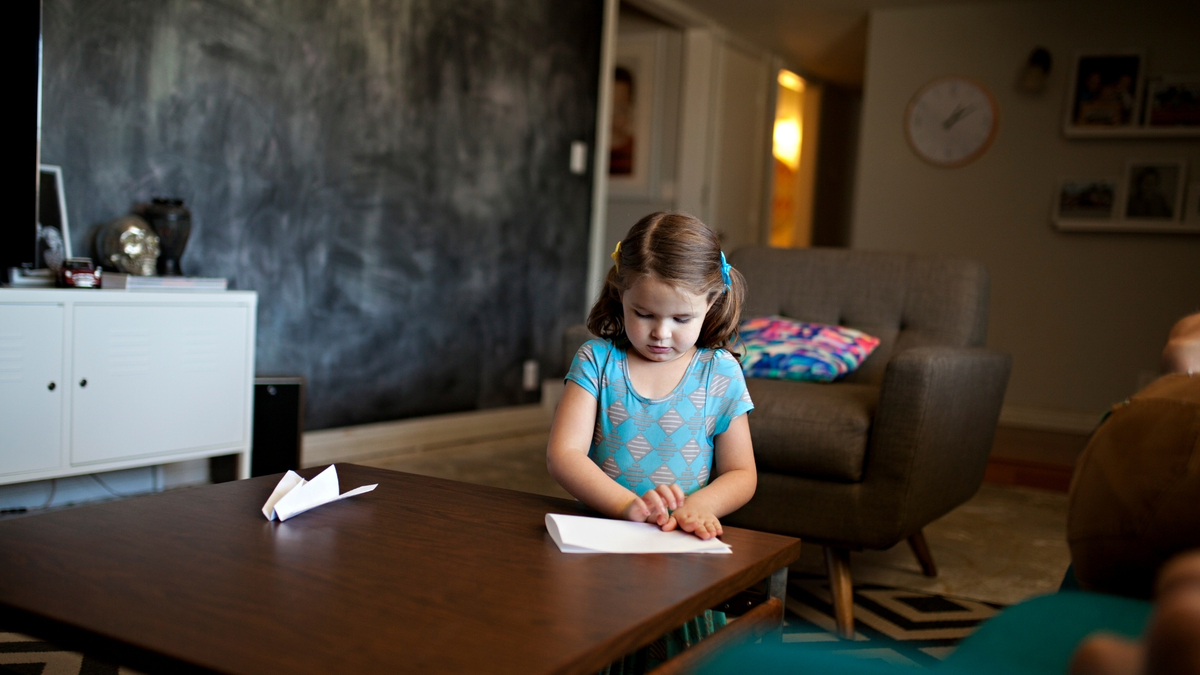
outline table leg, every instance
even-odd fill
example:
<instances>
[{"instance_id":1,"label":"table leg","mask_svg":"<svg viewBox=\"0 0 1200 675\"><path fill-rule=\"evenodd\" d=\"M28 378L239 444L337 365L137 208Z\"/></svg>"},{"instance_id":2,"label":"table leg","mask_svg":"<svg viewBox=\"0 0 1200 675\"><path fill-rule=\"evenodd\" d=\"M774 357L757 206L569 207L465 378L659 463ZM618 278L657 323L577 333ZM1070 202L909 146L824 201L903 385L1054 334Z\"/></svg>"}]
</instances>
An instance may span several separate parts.
<instances>
[{"instance_id":1,"label":"table leg","mask_svg":"<svg viewBox=\"0 0 1200 675\"><path fill-rule=\"evenodd\" d=\"M768 598L729 624L655 668L649 675L691 675L723 649L733 645L751 642L760 639L764 641L782 641L782 622L785 609L787 571L785 567L771 574L767 581Z\"/></svg>"},{"instance_id":2,"label":"table leg","mask_svg":"<svg viewBox=\"0 0 1200 675\"><path fill-rule=\"evenodd\" d=\"M788 568L784 567L771 574L768 580L768 599L777 599L779 602L778 628L774 632L778 634L780 639L782 639L782 630L785 612L786 612L786 597Z\"/></svg>"}]
</instances>

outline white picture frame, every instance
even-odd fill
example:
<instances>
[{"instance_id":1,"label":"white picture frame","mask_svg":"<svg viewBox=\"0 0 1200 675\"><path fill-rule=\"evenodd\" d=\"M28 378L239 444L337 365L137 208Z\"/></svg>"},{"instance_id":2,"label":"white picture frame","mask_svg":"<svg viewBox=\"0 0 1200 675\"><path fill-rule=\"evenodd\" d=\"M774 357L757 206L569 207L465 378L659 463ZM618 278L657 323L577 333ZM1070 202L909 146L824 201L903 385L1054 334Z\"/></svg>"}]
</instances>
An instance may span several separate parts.
<instances>
[{"instance_id":1,"label":"white picture frame","mask_svg":"<svg viewBox=\"0 0 1200 675\"><path fill-rule=\"evenodd\" d=\"M1183 214L1183 222L1188 230L1193 232L1200 233L1200 181L1194 181L1189 184Z\"/></svg>"},{"instance_id":2,"label":"white picture frame","mask_svg":"<svg viewBox=\"0 0 1200 675\"><path fill-rule=\"evenodd\" d=\"M1063 231L1111 231L1119 229L1118 210L1122 203L1121 178L1116 176L1103 177L1065 177L1059 180L1054 194L1051 220L1056 228Z\"/></svg>"},{"instance_id":3,"label":"white picture frame","mask_svg":"<svg viewBox=\"0 0 1200 675\"><path fill-rule=\"evenodd\" d=\"M1122 189L1122 197L1119 218L1127 230L1168 232L1180 230L1182 219L1186 180L1186 162L1181 159L1131 159L1126 164Z\"/></svg>"},{"instance_id":4,"label":"white picture frame","mask_svg":"<svg viewBox=\"0 0 1200 675\"><path fill-rule=\"evenodd\" d=\"M49 268L57 271L63 260L73 256L61 166L41 164L39 168L39 212L37 226L37 249L35 263L35 268ZM55 241L63 248L60 252L55 250Z\"/></svg>"},{"instance_id":5,"label":"white picture frame","mask_svg":"<svg viewBox=\"0 0 1200 675\"><path fill-rule=\"evenodd\" d=\"M654 164L660 140L655 128L662 97L659 82L665 59L663 39L660 34L648 32L618 36L614 67L612 129L608 180L610 197L649 198L657 192L657 168ZM627 141L633 145L631 150L626 146ZM629 78L631 83L624 82L623 77Z\"/></svg>"},{"instance_id":6,"label":"white picture frame","mask_svg":"<svg viewBox=\"0 0 1200 675\"><path fill-rule=\"evenodd\" d=\"M1121 135L1140 128L1141 112L1145 82L1145 54L1140 49L1108 52L1084 52L1076 55L1067 87L1063 121L1063 134L1068 137L1099 137Z\"/></svg>"},{"instance_id":7,"label":"white picture frame","mask_svg":"<svg viewBox=\"0 0 1200 675\"><path fill-rule=\"evenodd\" d=\"M1147 79L1144 108L1142 114L1144 128L1156 130L1174 130L1186 132L1200 133L1200 75L1163 75Z\"/></svg>"}]
</instances>

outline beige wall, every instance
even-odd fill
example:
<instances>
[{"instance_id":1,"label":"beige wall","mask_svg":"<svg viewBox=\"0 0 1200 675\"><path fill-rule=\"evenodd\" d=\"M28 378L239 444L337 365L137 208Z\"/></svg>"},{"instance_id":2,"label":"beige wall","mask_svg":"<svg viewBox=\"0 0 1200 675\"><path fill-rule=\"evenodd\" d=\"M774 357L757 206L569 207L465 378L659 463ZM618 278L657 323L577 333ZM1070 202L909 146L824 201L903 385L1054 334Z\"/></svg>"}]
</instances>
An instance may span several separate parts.
<instances>
[{"instance_id":1,"label":"beige wall","mask_svg":"<svg viewBox=\"0 0 1200 675\"><path fill-rule=\"evenodd\" d=\"M1059 2L998 4L876 11L871 20L852 236L853 248L961 255L981 260L989 267L992 283L989 346L1013 354L1014 368L1007 394L1005 417L1008 422L1053 428L1084 428L1113 402L1125 398L1156 366L1169 327L1180 315L1200 309L1200 235L1064 234L1053 230L1049 217L1057 180L1065 176L1119 176L1127 159L1185 158L1192 181L1200 180L1200 139L1066 140L1060 131L1066 88L1075 54L1080 50L1145 48L1148 73L1200 73L1200 2L1137 4ZM994 94L999 106L999 131L991 148L976 162L957 169L936 168L918 159L907 146L901 120L911 96L927 81L949 73L977 78ZM1037 45L1050 49L1054 62L1046 91L1038 96L1019 93L1015 87L1018 69Z\"/></svg>"}]
</instances>

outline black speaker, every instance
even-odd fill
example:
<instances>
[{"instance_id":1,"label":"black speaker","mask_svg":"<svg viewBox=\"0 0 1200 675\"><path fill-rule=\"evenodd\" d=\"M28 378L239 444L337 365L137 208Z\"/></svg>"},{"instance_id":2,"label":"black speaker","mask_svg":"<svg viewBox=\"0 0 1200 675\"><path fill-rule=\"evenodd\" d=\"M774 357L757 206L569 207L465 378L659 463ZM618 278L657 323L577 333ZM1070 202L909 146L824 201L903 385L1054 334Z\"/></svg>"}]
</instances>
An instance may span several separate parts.
<instances>
[{"instance_id":1,"label":"black speaker","mask_svg":"<svg viewBox=\"0 0 1200 675\"><path fill-rule=\"evenodd\" d=\"M297 376L282 377L256 377L254 389L254 407L251 454L251 476L256 477L299 469L304 401L304 378ZM237 480L237 454L210 458L210 482L217 483Z\"/></svg>"},{"instance_id":2,"label":"black speaker","mask_svg":"<svg viewBox=\"0 0 1200 675\"><path fill-rule=\"evenodd\" d=\"M254 418L252 445L251 477L256 477L298 469L300 465L301 438L303 427L304 393L305 382L303 377L295 376L280 377L255 377Z\"/></svg>"}]
</instances>

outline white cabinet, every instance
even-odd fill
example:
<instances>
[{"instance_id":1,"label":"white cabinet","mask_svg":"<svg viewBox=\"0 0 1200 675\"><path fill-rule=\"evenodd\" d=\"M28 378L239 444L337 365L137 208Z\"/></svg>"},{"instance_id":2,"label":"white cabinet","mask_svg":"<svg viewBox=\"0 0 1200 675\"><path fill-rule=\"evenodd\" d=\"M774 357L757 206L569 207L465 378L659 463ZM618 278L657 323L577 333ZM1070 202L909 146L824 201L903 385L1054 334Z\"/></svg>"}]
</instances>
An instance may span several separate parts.
<instances>
[{"instance_id":1,"label":"white cabinet","mask_svg":"<svg viewBox=\"0 0 1200 675\"><path fill-rule=\"evenodd\" d=\"M0 289L0 484L142 466L235 453L242 454L241 475L248 476L251 428L256 299L253 292L188 293L36 289Z\"/></svg>"}]
</instances>

